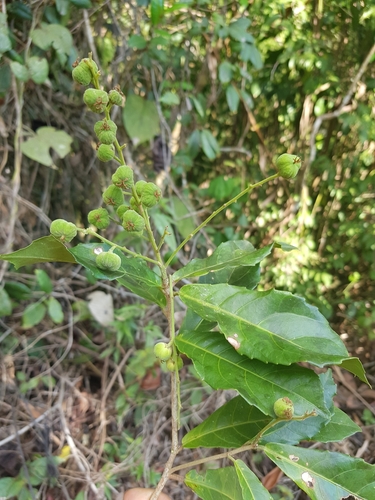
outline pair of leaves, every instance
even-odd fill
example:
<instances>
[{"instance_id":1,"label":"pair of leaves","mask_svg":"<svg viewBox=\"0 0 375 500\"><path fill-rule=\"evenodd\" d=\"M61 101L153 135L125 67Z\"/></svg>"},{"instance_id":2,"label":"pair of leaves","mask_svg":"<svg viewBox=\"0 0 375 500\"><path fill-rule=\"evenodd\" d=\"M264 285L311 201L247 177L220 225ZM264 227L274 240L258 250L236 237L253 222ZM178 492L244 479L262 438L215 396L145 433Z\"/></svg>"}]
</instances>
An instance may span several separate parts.
<instances>
[{"instance_id":1,"label":"pair of leaves","mask_svg":"<svg viewBox=\"0 0 375 500\"><path fill-rule=\"evenodd\" d=\"M313 500L341 500L351 495L359 500L375 500L375 466L358 459L334 452L305 449L283 444L269 444L264 447L264 451L273 462L288 476ZM234 460L234 467L229 467L216 470L210 470L201 475L194 471L188 472L184 482L204 500L258 500L272 500L271 496L242 460Z\"/></svg>"},{"instance_id":2,"label":"pair of leaves","mask_svg":"<svg viewBox=\"0 0 375 500\"><path fill-rule=\"evenodd\" d=\"M47 50L52 46L55 50L58 58L61 65L65 65L65 64L73 46L73 40L70 31L65 27L58 24L50 24L42 23L41 28L32 31L31 36L33 43L43 50Z\"/></svg>"},{"instance_id":3,"label":"pair of leaves","mask_svg":"<svg viewBox=\"0 0 375 500\"><path fill-rule=\"evenodd\" d=\"M150 270L144 260L136 258L129 258L117 250L115 251L121 258L121 267L117 272L103 271L97 268L95 261L97 255L94 250L99 247L107 252L110 248L109 245L99 244L80 244L73 248L69 249L64 246L60 241L52 236L47 236L34 241L27 247L12 253L0 255L0 259L11 262L17 269L23 266L39 263L54 262L78 263L88 269L95 278L112 280L116 279L123 285L140 296L157 304L161 307L165 307L165 297L161 288L161 279L154 272Z\"/></svg>"},{"instance_id":4,"label":"pair of leaves","mask_svg":"<svg viewBox=\"0 0 375 500\"><path fill-rule=\"evenodd\" d=\"M11 69L16 78L21 81L26 82L31 79L34 83L38 84L42 84L47 80L48 76L49 68L47 60L44 58L33 56L28 59L26 65L24 65L16 61L12 61L10 64Z\"/></svg>"}]
</instances>

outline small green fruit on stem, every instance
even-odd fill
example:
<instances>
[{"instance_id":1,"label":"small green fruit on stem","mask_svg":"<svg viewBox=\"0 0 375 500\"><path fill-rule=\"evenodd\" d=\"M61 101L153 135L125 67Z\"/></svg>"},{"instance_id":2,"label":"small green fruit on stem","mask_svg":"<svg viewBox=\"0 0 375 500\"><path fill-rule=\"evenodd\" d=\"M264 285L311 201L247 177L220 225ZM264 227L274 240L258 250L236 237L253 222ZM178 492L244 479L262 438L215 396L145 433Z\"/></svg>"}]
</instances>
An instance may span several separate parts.
<instances>
[{"instance_id":1,"label":"small green fruit on stem","mask_svg":"<svg viewBox=\"0 0 375 500\"><path fill-rule=\"evenodd\" d=\"M129 232L134 232L138 233L143 231L145 228L145 221L142 216L133 210L129 209L123 214L122 219L122 225L125 230Z\"/></svg>"},{"instance_id":2,"label":"small green fruit on stem","mask_svg":"<svg viewBox=\"0 0 375 500\"><path fill-rule=\"evenodd\" d=\"M285 153L279 156L276 161L276 168L279 173L282 177L286 179L290 179L295 178L301 166L301 158L295 155Z\"/></svg>"},{"instance_id":3,"label":"small green fruit on stem","mask_svg":"<svg viewBox=\"0 0 375 500\"><path fill-rule=\"evenodd\" d=\"M177 369L180 370L183 366L183 361L181 357L179 355L177 358L177 362L172 358L166 361L166 367L168 371L173 372L176 370L176 363L177 365Z\"/></svg>"},{"instance_id":4,"label":"small green fruit on stem","mask_svg":"<svg viewBox=\"0 0 375 500\"><path fill-rule=\"evenodd\" d=\"M98 267L103 270L110 271L117 271L121 266L121 259L118 255L111 252L103 252L98 255L97 256L95 260Z\"/></svg>"},{"instance_id":5,"label":"small green fruit on stem","mask_svg":"<svg viewBox=\"0 0 375 500\"><path fill-rule=\"evenodd\" d=\"M167 344L164 342L158 342L154 347L154 353L156 357L162 361L169 361L172 355L172 347Z\"/></svg>"},{"instance_id":6,"label":"small green fruit on stem","mask_svg":"<svg viewBox=\"0 0 375 500\"><path fill-rule=\"evenodd\" d=\"M108 226L110 222L109 214L107 210L103 208L101 208L90 211L88 215L88 221L99 229L106 229Z\"/></svg>"},{"instance_id":7,"label":"small green fruit on stem","mask_svg":"<svg viewBox=\"0 0 375 500\"><path fill-rule=\"evenodd\" d=\"M56 219L51 223L50 230L51 234L55 237L59 239L63 242L68 242L72 241L77 234L77 227L72 223L66 221L62 219Z\"/></svg>"},{"instance_id":8,"label":"small green fruit on stem","mask_svg":"<svg viewBox=\"0 0 375 500\"><path fill-rule=\"evenodd\" d=\"M90 88L85 91L83 97L84 102L88 106L90 110L96 113L103 113L105 110L109 101L109 97L107 92L101 90L95 89Z\"/></svg>"},{"instance_id":9,"label":"small green fruit on stem","mask_svg":"<svg viewBox=\"0 0 375 500\"><path fill-rule=\"evenodd\" d=\"M279 398L274 404L274 409L275 415L279 418L287 420L291 420L293 418L294 412L294 407L293 402L287 397L283 397L285 398Z\"/></svg>"}]
</instances>

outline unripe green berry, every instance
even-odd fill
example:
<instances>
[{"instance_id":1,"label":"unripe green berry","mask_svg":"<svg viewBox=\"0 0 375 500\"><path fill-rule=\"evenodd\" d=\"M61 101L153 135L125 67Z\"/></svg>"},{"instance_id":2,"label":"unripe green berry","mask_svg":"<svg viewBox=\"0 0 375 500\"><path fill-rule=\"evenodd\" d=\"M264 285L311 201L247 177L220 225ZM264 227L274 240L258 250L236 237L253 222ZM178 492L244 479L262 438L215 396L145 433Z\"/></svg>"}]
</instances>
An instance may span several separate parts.
<instances>
[{"instance_id":1,"label":"unripe green berry","mask_svg":"<svg viewBox=\"0 0 375 500\"><path fill-rule=\"evenodd\" d=\"M147 208L150 208L157 204L159 201L161 197L162 193L161 194L161 189L153 183L149 182L150 183L146 183L146 185L142 186L141 195L141 204Z\"/></svg>"},{"instance_id":2,"label":"unripe green berry","mask_svg":"<svg viewBox=\"0 0 375 500\"><path fill-rule=\"evenodd\" d=\"M147 183L147 182L143 180L139 180L135 185L135 188L138 195L139 196L141 196L143 188Z\"/></svg>"},{"instance_id":3,"label":"unripe green berry","mask_svg":"<svg viewBox=\"0 0 375 500\"><path fill-rule=\"evenodd\" d=\"M121 259L118 255L111 252L103 252L98 255L97 255L95 260L96 264L100 269L108 271L117 271L121 266Z\"/></svg>"},{"instance_id":4,"label":"unripe green berry","mask_svg":"<svg viewBox=\"0 0 375 500\"><path fill-rule=\"evenodd\" d=\"M72 73L73 80L82 85L86 86L90 84L92 80L92 74L90 69L89 66L81 61L73 70Z\"/></svg>"},{"instance_id":5,"label":"unripe green berry","mask_svg":"<svg viewBox=\"0 0 375 500\"><path fill-rule=\"evenodd\" d=\"M107 92L101 90L95 89L90 88L85 91L83 97L84 102L88 106L90 110L96 113L103 113L109 101L109 97Z\"/></svg>"},{"instance_id":6,"label":"unripe green berry","mask_svg":"<svg viewBox=\"0 0 375 500\"><path fill-rule=\"evenodd\" d=\"M293 402L287 397L283 397L285 398L279 398L274 404L274 409L275 415L279 418L281 418L286 420L290 420L293 418L294 412L294 407Z\"/></svg>"},{"instance_id":7,"label":"unripe green berry","mask_svg":"<svg viewBox=\"0 0 375 500\"><path fill-rule=\"evenodd\" d=\"M103 208L101 208L90 211L88 215L88 221L99 229L103 229L107 228L110 222L109 214L107 210Z\"/></svg>"},{"instance_id":8,"label":"unripe green berry","mask_svg":"<svg viewBox=\"0 0 375 500\"><path fill-rule=\"evenodd\" d=\"M133 197L131 197L129 201L129 206L130 204L131 209L137 212L139 212L139 205L137 203L136 199Z\"/></svg>"},{"instance_id":9,"label":"unripe green berry","mask_svg":"<svg viewBox=\"0 0 375 500\"><path fill-rule=\"evenodd\" d=\"M287 154L286 153L279 156L276 161L276 168L279 173L282 177L286 179L290 179L295 178L301 166L301 158L295 155Z\"/></svg>"},{"instance_id":10,"label":"unripe green berry","mask_svg":"<svg viewBox=\"0 0 375 500\"><path fill-rule=\"evenodd\" d=\"M98 138L102 144L111 145L116 139L117 125L111 120L106 119L96 122L94 130Z\"/></svg>"},{"instance_id":11,"label":"unripe green berry","mask_svg":"<svg viewBox=\"0 0 375 500\"><path fill-rule=\"evenodd\" d=\"M72 241L77 234L77 227L73 223L65 221L64 219L56 219L51 223L50 227L50 231L53 236L59 239L63 242L68 242Z\"/></svg>"},{"instance_id":12,"label":"unripe green berry","mask_svg":"<svg viewBox=\"0 0 375 500\"><path fill-rule=\"evenodd\" d=\"M172 355L172 347L167 344L164 342L158 342L154 347L154 353L156 357L162 361L166 361L170 359Z\"/></svg>"},{"instance_id":13,"label":"unripe green berry","mask_svg":"<svg viewBox=\"0 0 375 500\"><path fill-rule=\"evenodd\" d=\"M123 215L122 220L122 225L126 231L131 232L140 232L144 230L145 226L145 221L141 215L140 215L135 211L130 209L126 211Z\"/></svg>"},{"instance_id":14,"label":"unripe green berry","mask_svg":"<svg viewBox=\"0 0 375 500\"><path fill-rule=\"evenodd\" d=\"M122 106L123 100L122 95L116 90L111 90L109 93L109 101L114 105Z\"/></svg>"},{"instance_id":15,"label":"unripe green berry","mask_svg":"<svg viewBox=\"0 0 375 500\"><path fill-rule=\"evenodd\" d=\"M129 206L125 205L121 205L117 208L116 213L121 220L125 212L129 210Z\"/></svg>"},{"instance_id":16,"label":"unripe green berry","mask_svg":"<svg viewBox=\"0 0 375 500\"><path fill-rule=\"evenodd\" d=\"M97 152L97 156L100 161L105 162L109 161L113 159L115 155L115 151L112 145L102 144L98 148Z\"/></svg>"},{"instance_id":17,"label":"unripe green berry","mask_svg":"<svg viewBox=\"0 0 375 500\"><path fill-rule=\"evenodd\" d=\"M166 361L166 367L168 371L173 372L175 371L176 367L176 362L171 358ZM183 361L181 357L179 355L177 358L177 369L180 370L183 366Z\"/></svg>"},{"instance_id":18,"label":"unripe green berry","mask_svg":"<svg viewBox=\"0 0 375 500\"><path fill-rule=\"evenodd\" d=\"M116 186L121 188L122 189L130 189L133 187L134 183L134 176L133 171L130 166L123 165L119 167L118 167L116 171L112 176L112 183Z\"/></svg>"},{"instance_id":19,"label":"unripe green berry","mask_svg":"<svg viewBox=\"0 0 375 500\"><path fill-rule=\"evenodd\" d=\"M121 189L113 185L110 185L104 192L102 196L102 198L105 204L108 205L117 207L123 204L124 200L124 197Z\"/></svg>"}]
</instances>

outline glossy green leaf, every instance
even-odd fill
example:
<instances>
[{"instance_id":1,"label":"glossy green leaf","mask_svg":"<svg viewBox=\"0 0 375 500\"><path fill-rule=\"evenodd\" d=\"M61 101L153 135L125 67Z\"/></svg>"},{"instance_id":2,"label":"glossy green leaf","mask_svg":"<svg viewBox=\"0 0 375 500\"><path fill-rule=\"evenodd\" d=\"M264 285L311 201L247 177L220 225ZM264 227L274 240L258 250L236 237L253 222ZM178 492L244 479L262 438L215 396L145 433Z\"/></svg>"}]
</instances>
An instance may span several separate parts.
<instances>
[{"instance_id":1,"label":"glossy green leaf","mask_svg":"<svg viewBox=\"0 0 375 500\"><path fill-rule=\"evenodd\" d=\"M125 256L122 252L116 249L114 252L121 257L121 268L117 271L104 271L97 268L95 260L97 255L98 247L105 251L109 250L110 246L106 244L94 244L80 244L70 250L78 262L91 272L94 277L98 279L107 279L112 280L117 279L118 282L139 296L159 305L160 307L164 307L166 303L165 297L162 291L162 285L161 278L151 270L143 259L130 257Z\"/></svg>"},{"instance_id":2,"label":"glossy green leaf","mask_svg":"<svg viewBox=\"0 0 375 500\"><path fill-rule=\"evenodd\" d=\"M59 262L76 263L75 259L63 244L58 240L52 236L46 236L48 237L43 237L34 241L28 246L24 248L8 254L0 254L0 259L5 260L10 262L18 269L23 266L39 263L54 262Z\"/></svg>"},{"instance_id":3,"label":"glossy green leaf","mask_svg":"<svg viewBox=\"0 0 375 500\"><path fill-rule=\"evenodd\" d=\"M83 9L88 9L92 7L92 4L90 0L70 0L70 4L71 3L78 8Z\"/></svg>"},{"instance_id":4,"label":"glossy green leaf","mask_svg":"<svg viewBox=\"0 0 375 500\"><path fill-rule=\"evenodd\" d=\"M12 306L10 298L8 294L4 288L0 288L0 317L7 316L11 314L12 312Z\"/></svg>"},{"instance_id":5,"label":"glossy green leaf","mask_svg":"<svg viewBox=\"0 0 375 500\"><path fill-rule=\"evenodd\" d=\"M123 119L126 130L135 145L147 141L151 139L160 132L159 117L155 102L147 100L134 94L132 94L127 97L124 109L123 110Z\"/></svg>"},{"instance_id":6,"label":"glossy green leaf","mask_svg":"<svg viewBox=\"0 0 375 500\"><path fill-rule=\"evenodd\" d=\"M188 473L185 477L185 484L190 488L203 500L244 500L241 487L234 467L228 467L214 470L208 470L204 473L202 475L193 470Z\"/></svg>"},{"instance_id":7,"label":"glossy green leaf","mask_svg":"<svg viewBox=\"0 0 375 500\"><path fill-rule=\"evenodd\" d=\"M341 500L351 495L360 500L375 500L375 465L369 465L361 459L353 458L343 454L326 451L320 451L279 444L267 444L264 449L268 457L313 500Z\"/></svg>"},{"instance_id":8,"label":"glossy green leaf","mask_svg":"<svg viewBox=\"0 0 375 500\"><path fill-rule=\"evenodd\" d=\"M242 491L243 499L250 500L273 500L269 493L266 489L261 483L257 477L246 465L242 460L235 460L234 464L237 475Z\"/></svg>"},{"instance_id":9,"label":"glossy green leaf","mask_svg":"<svg viewBox=\"0 0 375 500\"><path fill-rule=\"evenodd\" d=\"M48 313L50 317L55 324L59 324L63 321L64 317L64 313L63 312L62 307L59 301L53 297L49 297L48 302L47 300Z\"/></svg>"},{"instance_id":10,"label":"glossy green leaf","mask_svg":"<svg viewBox=\"0 0 375 500\"><path fill-rule=\"evenodd\" d=\"M10 297L17 300L28 300L32 296L32 292L30 288L26 285L24 283L20 283L15 281L7 281L4 286L4 288Z\"/></svg>"},{"instance_id":11,"label":"glossy green leaf","mask_svg":"<svg viewBox=\"0 0 375 500\"><path fill-rule=\"evenodd\" d=\"M309 440L326 443L331 442L340 441L358 432L362 431L361 427L354 423L348 415L338 408L334 406L334 413L330 420L326 424L322 426L318 433L314 434Z\"/></svg>"},{"instance_id":12,"label":"glossy green leaf","mask_svg":"<svg viewBox=\"0 0 375 500\"><path fill-rule=\"evenodd\" d=\"M359 358L353 357L346 359L339 365L342 369L343 368L357 376L360 380L366 383L371 387L370 383L368 381L365 373L364 368Z\"/></svg>"},{"instance_id":13,"label":"glossy green leaf","mask_svg":"<svg viewBox=\"0 0 375 500\"><path fill-rule=\"evenodd\" d=\"M35 270L35 273L39 287L40 289L46 293L50 293L53 289L53 285L49 277L45 271L40 269L36 269L38 270Z\"/></svg>"},{"instance_id":14,"label":"glossy green leaf","mask_svg":"<svg viewBox=\"0 0 375 500\"><path fill-rule=\"evenodd\" d=\"M237 396L221 407L200 424L189 432L183 438L182 443L185 448L195 448L199 447L212 448L220 447L227 448L236 448L241 446L255 437L273 418L265 415L254 406L248 404L241 396Z\"/></svg>"},{"instance_id":15,"label":"glossy green leaf","mask_svg":"<svg viewBox=\"0 0 375 500\"><path fill-rule=\"evenodd\" d=\"M30 328L38 324L42 321L44 317L46 312L46 306L42 303L35 303L27 306L22 315L22 328L26 329Z\"/></svg>"},{"instance_id":16,"label":"glossy green leaf","mask_svg":"<svg viewBox=\"0 0 375 500\"><path fill-rule=\"evenodd\" d=\"M308 305L305 300L286 292L271 290L263 292L247 290L242 288L219 284L215 285L199 285L187 285L181 288L180 293L181 300L203 318L210 321L217 321L221 330L227 338L234 336L239 344L238 352L252 358L259 359L263 361L286 365L296 362L306 361L321 367L330 364L339 364L349 356L339 336L330 328L328 323L315 306Z\"/></svg>"},{"instance_id":17,"label":"glossy green leaf","mask_svg":"<svg viewBox=\"0 0 375 500\"><path fill-rule=\"evenodd\" d=\"M151 9L151 21L153 25L155 25L159 24L162 19L164 15L164 0L151 0L150 11Z\"/></svg>"},{"instance_id":18,"label":"glossy green leaf","mask_svg":"<svg viewBox=\"0 0 375 500\"><path fill-rule=\"evenodd\" d=\"M241 266L254 266L263 260L272 250L272 244L258 250L249 242L244 240L238 241L230 241L220 244L210 257L203 259L194 259L188 264L173 274L172 278L175 282L185 278L195 277L205 275L212 272L216 272L228 268L235 268Z\"/></svg>"},{"instance_id":19,"label":"glossy green leaf","mask_svg":"<svg viewBox=\"0 0 375 500\"><path fill-rule=\"evenodd\" d=\"M28 59L27 65L29 72L29 77L37 84L41 84L45 82L48 77L49 68L47 60L44 58L33 56Z\"/></svg>"},{"instance_id":20,"label":"glossy green leaf","mask_svg":"<svg viewBox=\"0 0 375 500\"><path fill-rule=\"evenodd\" d=\"M53 160L49 151L51 147L55 151L59 158L63 158L70 152L73 139L65 131L59 131L52 127L42 127L37 130L35 135L21 144L21 149L24 154L30 158L46 166L53 166Z\"/></svg>"},{"instance_id":21,"label":"glossy green leaf","mask_svg":"<svg viewBox=\"0 0 375 500\"><path fill-rule=\"evenodd\" d=\"M226 341L225 337L218 332L199 332L195 331L187 332L183 331L176 339L176 345L179 351L187 355L193 362L199 377L215 389L235 389L250 404L255 406L266 415L274 416L273 406L275 401L282 397L288 397L293 401L296 415L301 415L314 409L321 415L327 418L331 415L325 404L323 389L319 377L311 370L295 365L287 366L268 364L242 356Z\"/></svg>"},{"instance_id":22,"label":"glossy green leaf","mask_svg":"<svg viewBox=\"0 0 375 500\"><path fill-rule=\"evenodd\" d=\"M220 152L220 148L216 140L209 130L204 129L201 133L201 142L202 148L208 159L212 161L213 160L218 156Z\"/></svg>"},{"instance_id":23,"label":"glossy green leaf","mask_svg":"<svg viewBox=\"0 0 375 500\"><path fill-rule=\"evenodd\" d=\"M236 89L233 85L231 85L227 87L226 92L226 97L228 105L229 108L231 112L237 112L240 100L239 94L238 93Z\"/></svg>"},{"instance_id":24,"label":"glossy green leaf","mask_svg":"<svg viewBox=\"0 0 375 500\"><path fill-rule=\"evenodd\" d=\"M260 265L258 264L254 266L246 266L248 267L241 266L234 268L225 268L221 270L209 273L199 278L199 283L211 284L226 283L231 285L244 287L251 290L255 288L260 283Z\"/></svg>"}]
</instances>

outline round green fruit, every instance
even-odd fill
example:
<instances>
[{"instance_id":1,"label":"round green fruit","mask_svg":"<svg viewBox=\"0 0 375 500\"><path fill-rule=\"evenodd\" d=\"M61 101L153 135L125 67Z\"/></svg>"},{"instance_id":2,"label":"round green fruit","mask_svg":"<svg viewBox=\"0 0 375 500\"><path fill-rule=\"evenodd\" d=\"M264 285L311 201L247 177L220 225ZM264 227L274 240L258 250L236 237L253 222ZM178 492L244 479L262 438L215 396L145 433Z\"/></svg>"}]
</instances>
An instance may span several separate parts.
<instances>
[{"instance_id":1,"label":"round green fruit","mask_svg":"<svg viewBox=\"0 0 375 500\"><path fill-rule=\"evenodd\" d=\"M83 60L73 69L72 74L73 80L82 85L86 86L90 84L92 80L92 74L89 65L84 62L84 60Z\"/></svg>"},{"instance_id":2,"label":"round green fruit","mask_svg":"<svg viewBox=\"0 0 375 500\"><path fill-rule=\"evenodd\" d=\"M115 153L114 149L112 145L102 144L98 148L97 152L97 156L100 161L105 162L109 161L113 159L115 155Z\"/></svg>"},{"instance_id":3,"label":"round green fruit","mask_svg":"<svg viewBox=\"0 0 375 500\"><path fill-rule=\"evenodd\" d=\"M170 359L166 361L166 367L168 371L173 372L176 370L176 363L171 357ZM181 357L179 355L177 358L177 369L180 370L183 366L183 361Z\"/></svg>"},{"instance_id":4,"label":"round green fruit","mask_svg":"<svg viewBox=\"0 0 375 500\"><path fill-rule=\"evenodd\" d=\"M275 415L279 418L287 420L291 420L293 418L294 412L294 407L293 403L288 397L284 397L277 400L274 404L274 409Z\"/></svg>"},{"instance_id":5,"label":"round green fruit","mask_svg":"<svg viewBox=\"0 0 375 500\"><path fill-rule=\"evenodd\" d=\"M139 195L137 196L141 196L143 188L147 183L147 182L143 180L139 180L135 185L136 193Z\"/></svg>"},{"instance_id":6,"label":"round green fruit","mask_svg":"<svg viewBox=\"0 0 375 500\"><path fill-rule=\"evenodd\" d=\"M132 188L134 184L134 176L133 171L130 166L123 165L118 167L116 171L112 176L112 183L116 186L122 189L126 189L127 190Z\"/></svg>"},{"instance_id":7,"label":"round green fruit","mask_svg":"<svg viewBox=\"0 0 375 500\"><path fill-rule=\"evenodd\" d=\"M110 222L109 215L108 211L104 208L101 208L90 211L88 215L88 221L99 229L103 229L107 228Z\"/></svg>"},{"instance_id":8,"label":"round green fruit","mask_svg":"<svg viewBox=\"0 0 375 500\"><path fill-rule=\"evenodd\" d=\"M141 232L144 230L145 226L145 221L142 216L137 213L136 211L129 209L123 214L122 221L122 225L126 231L131 232Z\"/></svg>"},{"instance_id":9,"label":"round green fruit","mask_svg":"<svg viewBox=\"0 0 375 500\"><path fill-rule=\"evenodd\" d=\"M123 99L120 93L116 90L111 90L109 93L109 101L114 105L122 106L123 100Z\"/></svg>"},{"instance_id":10,"label":"round green fruit","mask_svg":"<svg viewBox=\"0 0 375 500\"><path fill-rule=\"evenodd\" d=\"M150 182L148 183L142 187L141 194L141 204L147 208L150 208L156 205L159 201L161 197L162 193L161 194L161 189L153 183Z\"/></svg>"},{"instance_id":11,"label":"round green fruit","mask_svg":"<svg viewBox=\"0 0 375 500\"><path fill-rule=\"evenodd\" d=\"M98 255L97 255L95 260L96 264L100 269L108 271L117 271L121 266L121 259L118 255L111 252L103 252Z\"/></svg>"},{"instance_id":12,"label":"round green fruit","mask_svg":"<svg viewBox=\"0 0 375 500\"><path fill-rule=\"evenodd\" d=\"M156 357L162 361L167 361L171 358L172 354L172 347L168 346L169 345L164 342L158 342L154 347L154 353Z\"/></svg>"},{"instance_id":13,"label":"round green fruit","mask_svg":"<svg viewBox=\"0 0 375 500\"><path fill-rule=\"evenodd\" d=\"M128 206L124 204L122 205L121 205L117 208L116 213L121 220L125 212L129 210L129 206Z\"/></svg>"},{"instance_id":14,"label":"round green fruit","mask_svg":"<svg viewBox=\"0 0 375 500\"><path fill-rule=\"evenodd\" d=\"M290 179L295 178L302 164L301 162L301 158L295 155L287 154L286 153L279 156L276 161L276 168L279 173L282 177L286 179Z\"/></svg>"},{"instance_id":15,"label":"round green fruit","mask_svg":"<svg viewBox=\"0 0 375 500\"><path fill-rule=\"evenodd\" d=\"M110 185L104 192L102 196L103 202L107 205L118 207L118 206L122 205L124 201L124 197L121 189L113 185Z\"/></svg>"},{"instance_id":16,"label":"round green fruit","mask_svg":"<svg viewBox=\"0 0 375 500\"><path fill-rule=\"evenodd\" d=\"M90 110L96 113L103 113L109 101L109 97L107 92L101 90L95 89L90 88L85 91L83 97L84 102L88 106Z\"/></svg>"},{"instance_id":17,"label":"round green fruit","mask_svg":"<svg viewBox=\"0 0 375 500\"><path fill-rule=\"evenodd\" d=\"M66 221L62 219L55 219L51 224L50 229L50 233L55 237L59 239L63 242L68 242L72 241L77 234L77 227L72 223Z\"/></svg>"},{"instance_id":18,"label":"round green fruit","mask_svg":"<svg viewBox=\"0 0 375 500\"><path fill-rule=\"evenodd\" d=\"M100 142L103 144L109 145L113 143L116 139L117 125L111 120L104 119L104 120L99 121L94 125L94 130Z\"/></svg>"}]
</instances>

